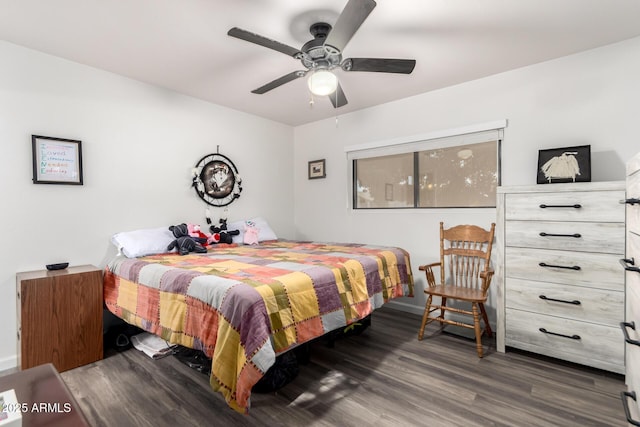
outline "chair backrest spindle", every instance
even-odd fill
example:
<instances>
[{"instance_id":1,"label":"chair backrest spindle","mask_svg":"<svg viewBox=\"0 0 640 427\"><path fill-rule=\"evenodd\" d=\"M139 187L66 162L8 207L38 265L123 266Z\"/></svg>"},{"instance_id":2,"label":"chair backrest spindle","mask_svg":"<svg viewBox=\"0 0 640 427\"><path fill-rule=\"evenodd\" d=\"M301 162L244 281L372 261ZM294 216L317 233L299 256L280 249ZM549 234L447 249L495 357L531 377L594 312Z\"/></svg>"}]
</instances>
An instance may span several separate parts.
<instances>
[{"instance_id":1,"label":"chair backrest spindle","mask_svg":"<svg viewBox=\"0 0 640 427\"><path fill-rule=\"evenodd\" d=\"M473 225L460 225L445 230L443 222L440 222L440 253L441 264L447 267L441 269L441 283L454 284L461 287L480 288L482 284L480 273L490 268L490 261L495 225L488 231Z\"/></svg>"}]
</instances>

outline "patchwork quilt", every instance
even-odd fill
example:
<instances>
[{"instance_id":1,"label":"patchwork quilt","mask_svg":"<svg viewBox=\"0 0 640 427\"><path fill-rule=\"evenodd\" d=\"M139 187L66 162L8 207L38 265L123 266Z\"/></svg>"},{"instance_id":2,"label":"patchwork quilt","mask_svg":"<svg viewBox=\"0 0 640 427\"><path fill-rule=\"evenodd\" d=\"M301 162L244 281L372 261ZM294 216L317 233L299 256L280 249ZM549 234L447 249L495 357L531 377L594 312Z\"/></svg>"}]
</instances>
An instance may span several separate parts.
<instances>
[{"instance_id":1,"label":"patchwork quilt","mask_svg":"<svg viewBox=\"0 0 640 427\"><path fill-rule=\"evenodd\" d=\"M222 394L231 408L243 413L249 410L251 389L275 361L276 355L328 332L360 320L391 299L402 296L414 296L409 254L402 249L365 245L300 242L279 240L254 246L213 246L208 253L182 256L172 253L135 258L116 257L106 266L104 278L104 295L107 308L125 321L160 336L169 342L204 351L212 360L211 387Z\"/></svg>"}]
</instances>

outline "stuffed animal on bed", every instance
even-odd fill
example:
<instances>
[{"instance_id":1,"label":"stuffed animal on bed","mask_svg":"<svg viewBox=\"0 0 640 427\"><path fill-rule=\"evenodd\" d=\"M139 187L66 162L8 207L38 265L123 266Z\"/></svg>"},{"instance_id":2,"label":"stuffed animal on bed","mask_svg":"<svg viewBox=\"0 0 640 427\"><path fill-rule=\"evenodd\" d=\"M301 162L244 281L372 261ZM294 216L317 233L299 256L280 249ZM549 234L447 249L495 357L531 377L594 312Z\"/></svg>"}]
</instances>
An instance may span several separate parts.
<instances>
[{"instance_id":1,"label":"stuffed animal on bed","mask_svg":"<svg viewBox=\"0 0 640 427\"><path fill-rule=\"evenodd\" d=\"M259 236L259 229L253 221L246 221L244 227L245 231L244 232L244 243L248 245L254 245L259 243L258 234Z\"/></svg>"},{"instance_id":2,"label":"stuffed animal on bed","mask_svg":"<svg viewBox=\"0 0 640 427\"><path fill-rule=\"evenodd\" d=\"M204 246L208 244L210 236L202 232L200 225L196 224L187 224L188 232L189 236L190 236L198 243Z\"/></svg>"},{"instance_id":3,"label":"stuffed animal on bed","mask_svg":"<svg viewBox=\"0 0 640 427\"><path fill-rule=\"evenodd\" d=\"M184 223L174 226L170 226L169 229L173 234L177 238L168 245L167 250L172 251L175 247L180 254L181 255L185 255L191 252L202 253L206 253L207 249L193 239L189 234L188 226Z\"/></svg>"},{"instance_id":4,"label":"stuffed animal on bed","mask_svg":"<svg viewBox=\"0 0 640 427\"><path fill-rule=\"evenodd\" d=\"M241 234L239 230L227 230L227 219L219 219L220 226L210 226L210 230L212 234L218 236L218 243L225 243L230 244L234 242L232 236Z\"/></svg>"}]
</instances>

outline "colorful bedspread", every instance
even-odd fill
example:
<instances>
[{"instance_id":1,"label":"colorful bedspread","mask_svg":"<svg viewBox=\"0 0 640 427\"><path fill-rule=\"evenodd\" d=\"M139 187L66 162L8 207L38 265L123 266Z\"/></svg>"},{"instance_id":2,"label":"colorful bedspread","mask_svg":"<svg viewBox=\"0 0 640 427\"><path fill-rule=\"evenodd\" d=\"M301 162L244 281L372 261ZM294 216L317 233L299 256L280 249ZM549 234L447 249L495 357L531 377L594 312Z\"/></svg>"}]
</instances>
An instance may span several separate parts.
<instances>
[{"instance_id":1,"label":"colorful bedspread","mask_svg":"<svg viewBox=\"0 0 640 427\"><path fill-rule=\"evenodd\" d=\"M206 254L163 254L131 259L119 256L106 267L104 283L105 303L109 310L126 321L176 344L204 351L212 360L211 387L222 393L230 407L244 414L249 408L251 389L274 362L277 354L338 328L346 326L366 316L392 298L413 295L413 281L408 253L401 249L352 244L324 244L281 240L254 246L221 247L216 245Z\"/></svg>"}]
</instances>

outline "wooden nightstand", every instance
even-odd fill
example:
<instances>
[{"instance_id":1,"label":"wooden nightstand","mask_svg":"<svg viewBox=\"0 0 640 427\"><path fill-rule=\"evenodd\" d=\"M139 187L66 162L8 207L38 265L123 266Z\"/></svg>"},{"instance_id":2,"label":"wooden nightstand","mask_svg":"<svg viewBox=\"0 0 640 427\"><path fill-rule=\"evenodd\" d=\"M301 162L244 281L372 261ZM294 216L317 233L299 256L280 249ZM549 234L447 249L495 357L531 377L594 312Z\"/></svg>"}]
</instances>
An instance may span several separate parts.
<instances>
[{"instance_id":1,"label":"wooden nightstand","mask_svg":"<svg viewBox=\"0 0 640 427\"><path fill-rule=\"evenodd\" d=\"M103 355L103 331L102 327L103 297L102 271L91 264L53 271L44 270L16 273L17 293L18 365L21 370L46 363L51 363L61 372L102 359Z\"/></svg>"}]
</instances>

